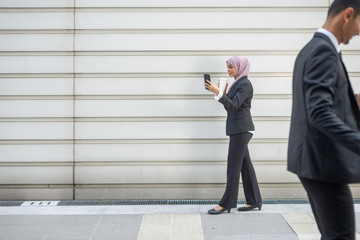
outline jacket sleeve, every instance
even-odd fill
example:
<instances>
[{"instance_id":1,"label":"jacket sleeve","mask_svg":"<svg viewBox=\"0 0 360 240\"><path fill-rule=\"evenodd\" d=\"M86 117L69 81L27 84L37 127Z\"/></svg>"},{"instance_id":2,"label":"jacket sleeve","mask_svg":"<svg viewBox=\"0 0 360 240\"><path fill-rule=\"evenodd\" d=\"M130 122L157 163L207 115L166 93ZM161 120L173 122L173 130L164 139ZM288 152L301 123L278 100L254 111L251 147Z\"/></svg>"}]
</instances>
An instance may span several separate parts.
<instances>
[{"instance_id":1,"label":"jacket sleeve","mask_svg":"<svg viewBox=\"0 0 360 240\"><path fill-rule=\"evenodd\" d=\"M234 112L238 110L242 105L247 98L252 92L252 86L247 81L246 84L242 84L237 90L236 88L236 92L233 98L231 99L230 99L224 94L219 100L219 102L223 104L226 110L230 112Z\"/></svg>"},{"instance_id":2,"label":"jacket sleeve","mask_svg":"<svg viewBox=\"0 0 360 240\"><path fill-rule=\"evenodd\" d=\"M304 80L305 100L308 119L312 125L328 136L342 144L349 149L358 154L360 154L360 132L357 130L352 128L341 120L335 113L333 110L334 99L336 87L336 82L339 74L338 57L335 52L328 48L330 47L325 45L324 46L317 48L312 54L311 60L306 63L304 71Z\"/></svg>"}]
</instances>

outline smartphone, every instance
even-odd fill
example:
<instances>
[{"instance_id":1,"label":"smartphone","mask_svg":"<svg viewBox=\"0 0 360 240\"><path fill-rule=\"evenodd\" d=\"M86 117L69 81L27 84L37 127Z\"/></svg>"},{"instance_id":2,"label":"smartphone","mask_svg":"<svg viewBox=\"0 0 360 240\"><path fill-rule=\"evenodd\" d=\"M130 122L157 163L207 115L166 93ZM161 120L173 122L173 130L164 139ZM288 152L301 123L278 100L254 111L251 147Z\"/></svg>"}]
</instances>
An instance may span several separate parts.
<instances>
[{"instance_id":1,"label":"smartphone","mask_svg":"<svg viewBox=\"0 0 360 240\"><path fill-rule=\"evenodd\" d=\"M206 80L210 81L211 82L210 74L204 74L204 81L206 84ZM205 89L207 89L206 86Z\"/></svg>"}]
</instances>

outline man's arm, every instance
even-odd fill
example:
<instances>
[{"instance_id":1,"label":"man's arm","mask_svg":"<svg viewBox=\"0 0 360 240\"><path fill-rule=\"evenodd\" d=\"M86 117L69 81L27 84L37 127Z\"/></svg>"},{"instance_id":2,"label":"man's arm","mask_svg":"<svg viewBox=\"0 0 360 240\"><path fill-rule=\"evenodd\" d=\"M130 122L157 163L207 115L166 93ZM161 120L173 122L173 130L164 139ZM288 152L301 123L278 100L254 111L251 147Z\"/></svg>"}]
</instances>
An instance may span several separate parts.
<instances>
[{"instance_id":1,"label":"man's arm","mask_svg":"<svg viewBox=\"0 0 360 240\"><path fill-rule=\"evenodd\" d=\"M314 126L322 132L356 153L360 155L360 132L357 130L352 128L341 120L335 113L333 110L334 98L337 93L336 90L336 84L338 76L338 58L337 54L326 46L320 46L312 52L312 55L306 64L304 74L304 86L306 102L306 108L309 121Z\"/></svg>"}]
</instances>

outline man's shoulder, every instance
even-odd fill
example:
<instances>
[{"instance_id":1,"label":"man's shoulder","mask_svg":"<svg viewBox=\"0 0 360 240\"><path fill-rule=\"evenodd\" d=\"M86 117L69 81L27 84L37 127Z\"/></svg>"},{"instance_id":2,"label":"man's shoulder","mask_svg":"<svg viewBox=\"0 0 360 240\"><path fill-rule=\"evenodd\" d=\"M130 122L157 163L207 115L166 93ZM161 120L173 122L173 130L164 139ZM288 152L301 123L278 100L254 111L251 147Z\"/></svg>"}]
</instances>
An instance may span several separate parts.
<instances>
[{"instance_id":1,"label":"man's shoulder","mask_svg":"<svg viewBox=\"0 0 360 240\"><path fill-rule=\"evenodd\" d=\"M316 33L312 39L302 48L297 58L298 59L306 59L311 58L315 56L323 56L325 57L330 55L334 55L336 54L336 50L332 45L332 43L328 40L326 36L320 33Z\"/></svg>"},{"instance_id":2,"label":"man's shoulder","mask_svg":"<svg viewBox=\"0 0 360 240\"><path fill-rule=\"evenodd\" d=\"M315 33L314 37L308 42L303 49L304 49L308 50L309 48L312 52L315 48L324 48L334 52L336 51L332 45L331 40L325 35L321 33Z\"/></svg>"}]
</instances>

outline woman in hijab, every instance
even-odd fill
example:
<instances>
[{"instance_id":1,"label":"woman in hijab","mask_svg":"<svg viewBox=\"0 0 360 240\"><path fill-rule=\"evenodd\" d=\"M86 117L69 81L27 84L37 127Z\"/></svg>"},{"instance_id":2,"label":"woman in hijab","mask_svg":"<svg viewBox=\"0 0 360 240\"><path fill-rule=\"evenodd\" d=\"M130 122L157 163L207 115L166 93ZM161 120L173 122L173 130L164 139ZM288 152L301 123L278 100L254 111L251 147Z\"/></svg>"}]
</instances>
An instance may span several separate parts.
<instances>
[{"instance_id":1,"label":"woman in hijab","mask_svg":"<svg viewBox=\"0 0 360 240\"><path fill-rule=\"evenodd\" d=\"M230 138L227 163L227 180L225 192L222 198L216 207L208 211L209 214L220 214L226 211L230 214L231 208L237 208L238 190L239 186L240 170L241 172L244 191L247 204L246 206L238 208L238 211L247 211L258 208L260 211L262 206L262 201L255 172L249 155L248 144L253 135L254 127L250 111L253 94L253 90L252 85L248 78L250 68L250 64L248 58L236 56L230 58L226 61L227 71L230 77L234 77L235 81L228 87L227 83L224 92L223 92L215 85L208 81L204 84L208 91L215 93L215 99L225 106L224 107L227 112L226 133Z\"/></svg>"}]
</instances>

